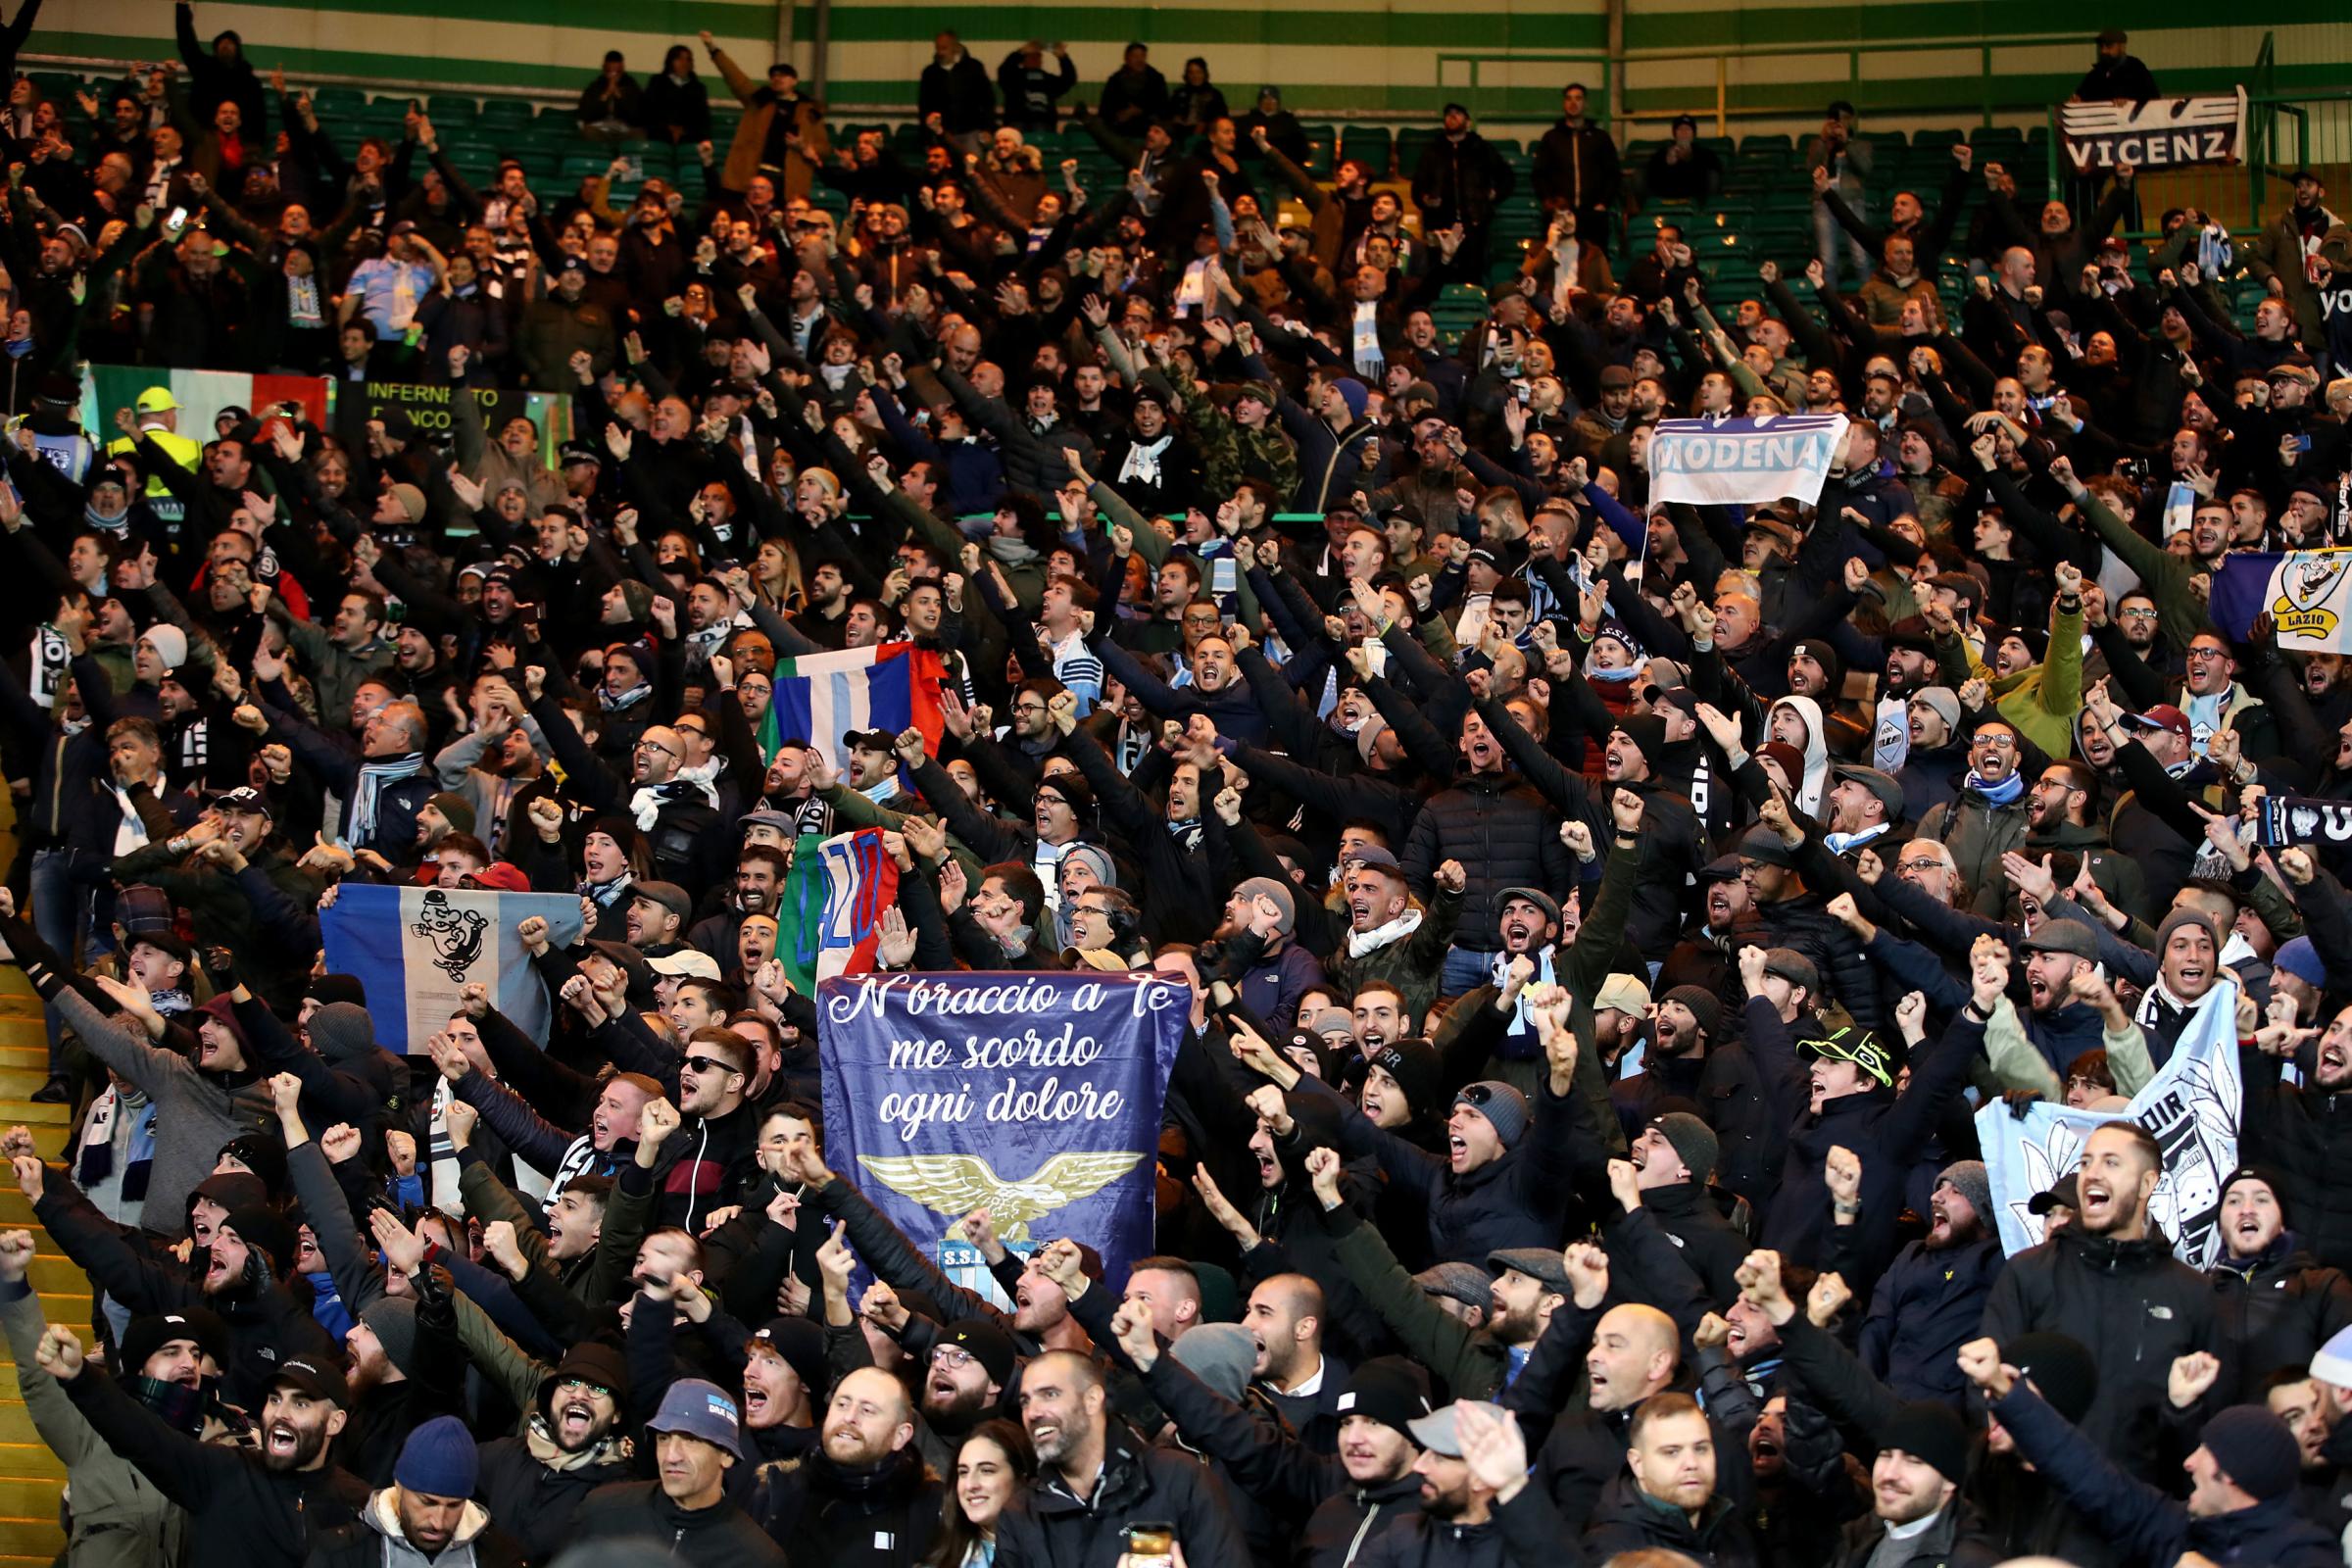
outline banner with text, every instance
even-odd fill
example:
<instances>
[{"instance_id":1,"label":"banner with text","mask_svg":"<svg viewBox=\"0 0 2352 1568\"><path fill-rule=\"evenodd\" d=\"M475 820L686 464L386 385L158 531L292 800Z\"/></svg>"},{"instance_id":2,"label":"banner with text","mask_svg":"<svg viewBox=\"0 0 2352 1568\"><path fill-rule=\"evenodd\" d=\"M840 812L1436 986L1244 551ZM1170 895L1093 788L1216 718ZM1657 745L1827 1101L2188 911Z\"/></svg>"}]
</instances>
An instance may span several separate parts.
<instances>
[{"instance_id":1,"label":"banner with text","mask_svg":"<svg viewBox=\"0 0 2352 1568\"><path fill-rule=\"evenodd\" d=\"M2294 652L2352 653L2352 550L2325 549L2284 553L2245 552L2229 555L2211 581L2208 612L2215 625L2235 641L2246 642L2256 617L2268 614L2272 619L2278 648Z\"/></svg>"},{"instance_id":2,"label":"banner with text","mask_svg":"<svg viewBox=\"0 0 2352 1568\"><path fill-rule=\"evenodd\" d=\"M817 989L826 1159L960 1285L1002 1300L977 1251L946 1232L974 1208L989 1207L1001 1239L1019 1252L1065 1235L1099 1250L1111 1283L1124 1281L1129 1263L1152 1250L1155 1164L1163 1092L1190 1014L1186 991L1147 974L929 973L830 978Z\"/></svg>"},{"instance_id":3,"label":"banner with text","mask_svg":"<svg viewBox=\"0 0 2352 1568\"><path fill-rule=\"evenodd\" d=\"M2020 1119L2000 1101L1990 1102L1976 1117L2004 1252L2013 1256L2044 1240L2045 1216L2031 1213L2031 1200L2078 1169L2088 1137L2102 1124L2129 1118L2146 1129L2162 1148L2165 1169L2150 1202L2150 1220L2174 1240L2177 1255L2196 1269L2211 1268L2223 1249L2219 1224L2222 1183L2237 1162L2242 1089L2236 1040L2236 986L2226 980L2215 986L2184 1029L2169 1059L2119 1116L2038 1102Z\"/></svg>"},{"instance_id":4,"label":"banner with text","mask_svg":"<svg viewBox=\"0 0 2352 1568\"><path fill-rule=\"evenodd\" d=\"M2057 110L2060 144L2068 168L2078 174L2108 172L2129 164L2140 172L2200 165L2230 165L2243 163L2245 139L2245 95L2242 87L2232 93L2151 99L2137 104L2126 101L2068 103Z\"/></svg>"},{"instance_id":5,"label":"banner with text","mask_svg":"<svg viewBox=\"0 0 2352 1568\"><path fill-rule=\"evenodd\" d=\"M1832 414L1712 419L1667 419L1656 425L1647 453L1651 502L1702 505L1761 505L1791 498L1814 506L1841 448L1847 423L1844 416Z\"/></svg>"}]
</instances>

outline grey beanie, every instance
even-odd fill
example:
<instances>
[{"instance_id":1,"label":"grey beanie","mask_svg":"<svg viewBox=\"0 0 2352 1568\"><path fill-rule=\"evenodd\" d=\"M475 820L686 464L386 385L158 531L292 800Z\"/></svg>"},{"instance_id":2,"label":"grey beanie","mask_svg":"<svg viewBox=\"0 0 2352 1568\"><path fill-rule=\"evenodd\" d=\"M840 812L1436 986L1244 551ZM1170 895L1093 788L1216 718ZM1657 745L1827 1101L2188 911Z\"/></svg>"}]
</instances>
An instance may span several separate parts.
<instances>
[{"instance_id":1,"label":"grey beanie","mask_svg":"<svg viewBox=\"0 0 2352 1568\"><path fill-rule=\"evenodd\" d=\"M417 1336L416 1308L414 1299L406 1297L384 1297L371 1303L360 1313L361 1320L377 1338L387 1357L404 1376L414 1376Z\"/></svg>"},{"instance_id":2,"label":"grey beanie","mask_svg":"<svg viewBox=\"0 0 2352 1568\"><path fill-rule=\"evenodd\" d=\"M1529 1129L1532 1118L1526 1099L1520 1091L1507 1083L1489 1080L1466 1085L1454 1098L1453 1105L1468 1105L1482 1114L1490 1121L1506 1151L1516 1145Z\"/></svg>"},{"instance_id":3,"label":"grey beanie","mask_svg":"<svg viewBox=\"0 0 2352 1568\"><path fill-rule=\"evenodd\" d=\"M1258 1347L1252 1332L1235 1323L1204 1323L1195 1325L1174 1342L1171 1352L1180 1364L1227 1399L1238 1402L1254 1368Z\"/></svg>"},{"instance_id":4,"label":"grey beanie","mask_svg":"<svg viewBox=\"0 0 2352 1568\"><path fill-rule=\"evenodd\" d=\"M1268 898L1275 904L1280 913L1278 932L1286 937L1294 931L1297 915L1296 900L1289 886L1270 877L1259 876L1246 879L1237 886L1236 893L1247 901L1262 896Z\"/></svg>"},{"instance_id":5,"label":"grey beanie","mask_svg":"<svg viewBox=\"0 0 2352 1568\"><path fill-rule=\"evenodd\" d=\"M1915 694L1913 700L1927 706L1942 719L1948 729L1956 733L1959 728L1962 710L1957 694L1949 687L1936 685L1924 688Z\"/></svg>"},{"instance_id":6,"label":"grey beanie","mask_svg":"<svg viewBox=\"0 0 2352 1568\"><path fill-rule=\"evenodd\" d=\"M1969 1202L1983 1224L1989 1229L1996 1220L1986 1166L1982 1160L1958 1160L1944 1167L1937 1175L1936 1185L1949 1184Z\"/></svg>"},{"instance_id":7,"label":"grey beanie","mask_svg":"<svg viewBox=\"0 0 2352 1568\"><path fill-rule=\"evenodd\" d=\"M331 1003L313 1013L307 1025L311 1043L321 1057L329 1061L342 1061L374 1050L376 1045L371 1017L366 1008L351 1003Z\"/></svg>"},{"instance_id":8,"label":"grey beanie","mask_svg":"<svg viewBox=\"0 0 2352 1568\"><path fill-rule=\"evenodd\" d=\"M1118 884L1115 864L1108 851L1099 845L1080 841L1072 844L1064 854L1060 862L1061 869L1075 862L1089 866L1103 886L1116 888Z\"/></svg>"}]
</instances>

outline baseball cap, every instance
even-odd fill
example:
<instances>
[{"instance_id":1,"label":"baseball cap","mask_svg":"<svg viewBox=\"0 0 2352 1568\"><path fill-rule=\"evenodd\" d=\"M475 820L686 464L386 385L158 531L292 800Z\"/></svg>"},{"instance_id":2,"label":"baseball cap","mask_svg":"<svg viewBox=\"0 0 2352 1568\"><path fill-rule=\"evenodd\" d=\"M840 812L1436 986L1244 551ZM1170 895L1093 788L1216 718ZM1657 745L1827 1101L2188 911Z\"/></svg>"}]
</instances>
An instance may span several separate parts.
<instances>
[{"instance_id":1,"label":"baseball cap","mask_svg":"<svg viewBox=\"0 0 2352 1568\"><path fill-rule=\"evenodd\" d=\"M1393 853L1377 845L1367 845L1348 855L1344 863L1345 868L1368 868L1395 874L1401 874L1401 866Z\"/></svg>"},{"instance_id":2,"label":"baseball cap","mask_svg":"<svg viewBox=\"0 0 2352 1568\"><path fill-rule=\"evenodd\" d=\"M1499 1420L1503 1414L1498 1406L1487 1401L1457 1401L1410 1422L1407 1429L1410 1436L1421 1446L1444 1457L1460 1458L1462 1453L1455 1418L1456 1411L1463 1402L1476 1403L1486 1413Z\"/></svg>"},{"instance_id":3,"label":"baseball cap","mask_svg":"<svg viewBox=\"0 0 2352 1568\"><path fill-rule=\"evenodd\" d=\"M2044 1215L2057 1206L2080 1209L2079 1174L2071 1172L2061 1178L2048 1189L2034 1195L2029 1201L2029 1212L2034 1215Z\"/></svg>"},{"instance_id":4,"label":"baseball cap","mask_svg":"<svg viewBox=\"0 0 2352 1568\"><path fill-rule=\"evenodd\" d=\"M135 399L134 408L139 413L176 412L180 407L172 393L167 387L150 387L140 392Z\"/></svg>"},{"instance_id":5,"label":"baseball cap","mask_svg":"<svg viewBox=\"0 0 2352 1568\"><path fill-rule=\"evenodd\" d=\"M1648 991L1642 981L1629 973L1612 973L1603 981L1592 999L1594 1012L1611 1009L1638 1017L1646 1016L1650 1002Z\"/></svg>"},{"instance_id":6,"label":"baseball cap","mask_svg":"<svg viewBox=\"0 0 2352 1568\"><path fill-rule=\"evenodd\" d=\"M2158 704L2140 713L2125 715L2126 721L2143 729L2172 732L2185 739L2190 738L2191 730L2187 717L2181 710L2172 705Z\"/></svg>"},{"instance_id":7,"label":"baseball cap","mask_svg":"<svg viewBox=\"0 0 2352 1568\"><path fill-rule=\"evenodd\" d=\"M880 729L845 730L843 737L843 747L850 750L866 750L888 754L893 750L894 737L888 732Z\"/></svg>"},{"instance_id":8,"label":"baseball cap","mask_svg":"<svg viewBox=\"0 0 2352 1568\"><path fill-rule=\"evenodd\" d=\"M1894 1078L1891 1057L1870 1030L1848 1025L1822 1036L1798 1040L1798 1049L1824 1058L1851 1062L1883 1087L1890 1087Z\"/></svg>"},{"instance_id":9,"label":"baseball cap","mask_svg":"<svg viewBox=\"0 0 2352 1568\"><path fill-rule=\"evenodd\" d=\"M213 803L218 810L272 816L272 808L267 797L257 789L247 786L224 793Z\"/></svg>"},{"instance_id":10,"label":"baseball cap","mask_svg":"<svg viewBox=\"0 0 2352 1568\"><path fill-rule=\"evenodd\" d=\"M669 1386L656 1414L644 1423L649 1433L676 1433L702 1440L741 1458L740 1416L736 1401L716 1385L702 1379L683 1379Z\"/></svg>"},{"instance_id":11,"label":"baseball cap","mask_svg":"<svg viewBox=\"0 0 2352 1568\"><path fill-rule=\"evenodd\" d=\"M687 948L673 954L646 959L646 967L656 974L666 977L689 977L712 981L723 979L723 972L714 958L697 949Z\"/></svg>"},{"instance_id":12,"label":"baseball cap","mask_svg":"<svg viewBox=\"0 0 2352 1568\"><path fill-rule=\"evenodd\" d=\"M323 1359L299 1356L285 1359L278 1364L270 1381L273 1384L286 1384L312 1396L348 1408L351 1402L349 1389L340 1368Z\"/></svg>"}]
</instances>

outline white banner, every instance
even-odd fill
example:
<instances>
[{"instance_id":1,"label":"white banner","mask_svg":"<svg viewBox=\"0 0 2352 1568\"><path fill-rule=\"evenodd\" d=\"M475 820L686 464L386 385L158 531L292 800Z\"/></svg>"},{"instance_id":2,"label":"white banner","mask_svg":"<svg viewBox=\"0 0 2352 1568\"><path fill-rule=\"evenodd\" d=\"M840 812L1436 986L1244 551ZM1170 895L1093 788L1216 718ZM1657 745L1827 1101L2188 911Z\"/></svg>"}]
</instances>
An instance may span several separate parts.
<instances>
[{"instance_id":1,"label":"white banner","mask_svg":"<svg viewBox=\"0 0 2352 1568\"><path fill-rule=\"evenodd\" d=\"M1646 454L1652 502L1703 505L1763 505L1788 499L1814 506L1843 444L1847 421L1844 415L1781 415L1752 418L1663 420L1656 426Z\"/></svg>"},{"instance_id":2,"label":"white banner","mask_svg":"<svg viewBox=\"0 0 2352 1568\"><path fill-rule=\"evenodd\" d=\"M2222 1182L2236 1165L2242 1093L2237 1054L2235 984L2226 979L2218 982L2179 1039L2170 1059L2118 1116L2041 1102L2017 1119L1999 1100L1987 1104L1976 1117L2004 1252L2012 1256L2044 1239L2044 1218L2030 1211L2031 1199L2078 1169L2087 1137L2101 1125L2129 1118L2149 1131L2164 1152L2164 1172L2150 1204L2150 1221L2175 1240L2177 1256L2197 1269L2210 1268L2223 1250L2219 1220Z\"/></svg>"},{"instance_id":3,"label":"white banner","mask_svg":"<svg viewBox=\"0 0 2352 1568\"><path fill-rule=\"evenodd\" d=\"M2140 172L2202 165L2242 164L2244 153L2245 96L2242 87L2232 93L2157 99L2135 104L2126 101L2071 103L2058 108L2060 143L2069 166L2078 175L2112 171L2128 163Z\"/></svg>"}]
</instances>

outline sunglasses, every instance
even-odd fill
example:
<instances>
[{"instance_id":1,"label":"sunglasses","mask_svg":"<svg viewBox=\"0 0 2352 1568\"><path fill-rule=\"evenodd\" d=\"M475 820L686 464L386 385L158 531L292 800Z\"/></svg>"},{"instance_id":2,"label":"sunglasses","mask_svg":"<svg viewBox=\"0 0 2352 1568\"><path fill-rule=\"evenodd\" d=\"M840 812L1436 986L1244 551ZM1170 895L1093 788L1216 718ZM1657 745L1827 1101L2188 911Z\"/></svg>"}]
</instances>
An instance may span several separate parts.
<instances>
[{"instance_id":1,"label":"sunglasses","mask_svg":"<svg viewBox=\"0 0 2352 1568\"><path fill-rule=\"evenodd\" d=\"M682 1061L682 1070L690 1070L697 1073L713 1072L730 1075L739 1074L742 1070L720 1059L703 1055L689 1055Z\"/></svg>"}]
</instances>

